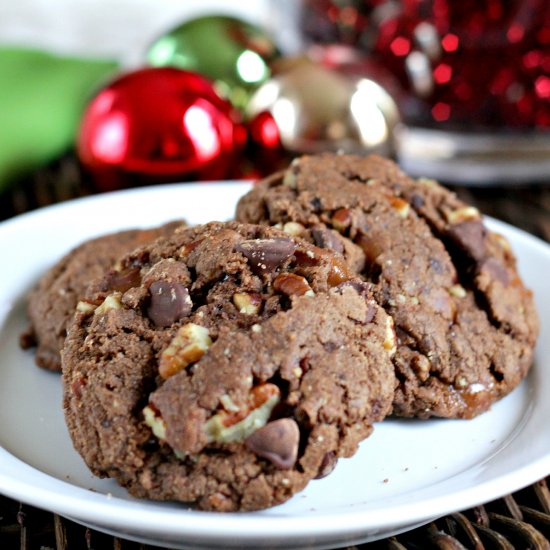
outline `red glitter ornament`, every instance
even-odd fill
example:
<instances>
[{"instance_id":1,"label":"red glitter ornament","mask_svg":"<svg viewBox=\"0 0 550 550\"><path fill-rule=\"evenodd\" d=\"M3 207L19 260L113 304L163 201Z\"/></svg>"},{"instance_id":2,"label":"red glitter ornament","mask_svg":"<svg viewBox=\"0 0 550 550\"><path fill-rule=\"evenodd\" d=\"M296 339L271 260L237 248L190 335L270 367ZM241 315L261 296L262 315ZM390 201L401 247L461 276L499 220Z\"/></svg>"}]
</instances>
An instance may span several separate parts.
<instances>
[{"instance_id":1,"label":"red glitter ornament","mask_svg":"<svg viewBox=\"0 0 550 550\"><path fill-rule=\"evenodd\" d=\"M439 126L443 123L449 128L472 130L498 128L543 129L550 126L550 3L546 0L464 0L460 2L448 0L309 0L305 5L302 27L306 36L318 43L345 43L360 49L391 72L400 82L408 97L400 104L406 123L423 126Z\"/></svg>"},{"instance_id":2,"label":"red glitter ornament","mask_svg":"<svg viewBox=\"0 0 550 550\"><path fill-rule=\"evenodd\" d=\"M98 188L104 191L141 184L199 179L221 179L227 176L236 155L244 144L244 130L239 124L238 116L229 103L218 96L209 81L197 74L173 68L147 68L123 75L102 89L93 99L85 111L78 138L78 155L84 167L90 171Z\"/></svg>"}]
</instances>

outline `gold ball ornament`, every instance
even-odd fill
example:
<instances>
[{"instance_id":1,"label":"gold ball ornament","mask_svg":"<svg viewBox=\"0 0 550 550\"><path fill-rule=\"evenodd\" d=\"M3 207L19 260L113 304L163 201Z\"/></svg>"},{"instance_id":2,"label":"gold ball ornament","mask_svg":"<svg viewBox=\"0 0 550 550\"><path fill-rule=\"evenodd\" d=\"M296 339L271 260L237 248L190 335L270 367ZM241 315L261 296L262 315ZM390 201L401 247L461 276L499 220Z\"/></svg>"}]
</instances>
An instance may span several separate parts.
<instances>
[{"instance_id":1,"label":"gold ball ornament","mask_svg":"<svg viewBox=\"0 0 550 550\"><path fill-rule=\"evenodd\" d=\"M382 154L391 154L393 148L392 139L393 131L400 118L397 106L391 95L378 83L366 77L344 74L321 65L307 58L285 59L278 67L274 67L274 76L260 87L251 98L246 109L246 115L249 120L264 112L269 112L278 126L281 144L286 150L296 153L315 153L329 150L350 153L376 152Z\"/></svg>"}]
</instances>

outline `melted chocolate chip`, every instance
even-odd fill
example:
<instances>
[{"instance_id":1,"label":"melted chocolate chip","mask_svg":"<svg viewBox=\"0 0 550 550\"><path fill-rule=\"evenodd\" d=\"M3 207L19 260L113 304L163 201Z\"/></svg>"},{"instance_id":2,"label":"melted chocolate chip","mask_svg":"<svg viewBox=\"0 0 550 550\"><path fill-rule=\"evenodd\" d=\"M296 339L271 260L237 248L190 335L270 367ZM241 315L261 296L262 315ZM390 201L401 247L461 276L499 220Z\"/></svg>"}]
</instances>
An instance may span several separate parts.
<instances>
[{"instance_id":1,"label":"melted chocolate chip","mask_svg":"<svg viewBox=\"0 0 550 550\"><path fill-rule=\"evenodd\" d=\"M278 469L289 469L293 467L297 458L300 434L296 421L290 418L284 418L270 422L249 436L245 441L245 445L253 452L258 455L271 461Z\"/></svg>"},{"instance_id":2,"label":"melted chocolate chip","mask_svg":"<svg viewBox=\"0 0 550 550\"><path fill-rule=\"evenodd\" d=\"M415 210L417 210L424 206L425 202L424 198L420 195L413 193L410 200L410 204L412 205Z\"/></svg>"},{"instance_id":3,"label":"melted chocolate chip","mask_svg":"<svg viewBox=\"0 0 550 550\"><path fill-rule=\"evenodd\" d=\"M468 220L454 225L449 229L448 234L452 241L464 252L471 258L476 261L480 261L486 256L486 242L487 230L480 220Z\"/></svg>"},{"instance_id":4,"label":"melted chocolate chip","mask_svg":"<svg viewBox=\"0 0 550 550\"><path fill-rule=\"evenodd\" d=\"M311 232L314 241L316 245L322 248L329 249L342 253L344 252L344 246L342 240L329 229L320 227L318 228L313 228Z\"/></svg>"},{"instance_id":5,"label":"melted chocolate chip","mask_svg":"<svg viewBox=\"0 0 550 550\"><path fill-rule=\"evenodd\" d=\"M337 459L336 455L334 451L330 451L325 454L322 461L315 479L320 479L325 477L329 475L334 469L337 463Z\"/></svg>"},{"instance_id":6,"label":"melted chocolate chip","mask_svg":"<svg viewBox=\"0 0 550 550\"><path fill-rule=\"evenodd\" d=\"M315 197L312 199L311 199L310 203L312 207L315 212L318 212L322 210L322 203L320 199L321 198Z\"/></svg>"},{"instance_id":7,"label":"melted chocolate chip","mask_svg":"<svg viewBox=\"0 0 550 550\"><path fill-rule=\"evenodd\" d=\"M491 257L483 261L479 267L479 273L487 273L491 279L498 281L504 286L508 286L510 282L510 276L508 271L506 268L497 258Z\"/></svg>"},{"instance_id":8,"label":"melted chocolate chip","mask_svg":"<svg viewBox=\"0 0 550 550\"><path fill-rule=\"evenodd\" d=\"M150 287L150 302L147 311L147 315L157 327L165 327L169 326L179 319L189 314L192 309L192 302L186 287L179 283L164 281L154 281Z\"/></svg>"},{"instance_id":9,"label":"melted chocolate chip","mask_svg":"<svg viewBox=\"0 0 550 550\"><path fill-rule=\"evenodd\" d=\"M236 245L235 249L246 257L251 268L256 274L263 274L272 272L285 261L293 255L296 246L291 239L283 238L268 238L266 239L257 239L244 241Z\"/></svg>"}]
</instances>

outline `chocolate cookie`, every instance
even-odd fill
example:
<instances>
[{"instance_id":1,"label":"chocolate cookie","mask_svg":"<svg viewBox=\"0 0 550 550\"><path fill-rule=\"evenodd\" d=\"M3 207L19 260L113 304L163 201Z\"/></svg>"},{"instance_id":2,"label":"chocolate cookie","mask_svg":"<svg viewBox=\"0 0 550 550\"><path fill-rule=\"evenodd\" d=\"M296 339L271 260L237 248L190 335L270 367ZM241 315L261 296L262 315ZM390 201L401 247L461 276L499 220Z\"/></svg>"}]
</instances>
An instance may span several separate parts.
<instances>
[{"instance_id":1,"label":"chocolate cookie","mask_svg":"<svg viewBox=\"0 0 550 550\"><path fill-rule=\"evenodd\" d=\"M311 480L329 473L338 458L352 456L359 442L371 433L372 423L383 419L390 409L395 383L391 356L395 351L395 334L392 321L372 299L368 285L353 277L339 254L324 250L272 228L227 222L180 230L122 259L120 268L92 285L85 301L80 303L63 350L64 405L67 423L76 449L96 475L114 477L135 496L195 503L201 509L226 511L259 509L284 502Z\"/></svg>"},{"instance_id":2,"label":"chocolate cookie","mask_svg":"<svg viewBox=\"0 0 550 550\"><path fill-rule=\"evenodd\" d=\"M113 265L120 256L139 246L149 242L162 235L170 234L182 222L172 222L159 228L143 230L129 230L107 235L85 242L68 253L51 268L40 280L34 289L28 294L27 311L30 322L29 328L21 337L21 347L26 348L36 346L35 362L40 367L55 371L61 371L60 353L66 334L66 327L73 315L78 301L87 285L90 281L100 276Z\"/></svg>"},{"instance_id":3,"label":"chocolate cookie","mask_svg":"<svg viewBox=\"0 0 550 550\"><path fill-rule=\"evenodd\" d=\"M363 251L363 264L357 272L374 285L374 297L394 319L398 338L398 348L394 361L398 384L392 410L396 415L426 417L433 416L470 418L488 409L492 403L516 387L531 365L539 326L532 296L519 278L514 257L506 239L487 230L478 211L432 180L408 178L393 162L374 156L364 158L342 155L325 154L297 159L287 171L260 183L240 201L237 210L238 221L277 225L323 247L343 250L341 242L349 239ZM354 266L362 264L354 257Z\"/></svg>"}]
</instances>

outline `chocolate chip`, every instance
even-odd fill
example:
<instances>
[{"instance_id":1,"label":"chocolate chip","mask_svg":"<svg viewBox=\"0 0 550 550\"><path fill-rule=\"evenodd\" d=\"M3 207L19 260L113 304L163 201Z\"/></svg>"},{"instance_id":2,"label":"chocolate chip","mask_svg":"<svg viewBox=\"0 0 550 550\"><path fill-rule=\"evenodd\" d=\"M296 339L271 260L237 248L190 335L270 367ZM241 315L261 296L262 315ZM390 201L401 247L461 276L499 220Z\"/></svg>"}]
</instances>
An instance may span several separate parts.
<instances>
[{"instance_id":1,"label":"chocolate chip","mask_svg":"<svg viewBox=\"0 0 550 550\"><path fill-rule=\"evenodd\" d=\"M424 198L420 195L413 193L410 199L410 203L412 207L416 210L417 210L424 206L425 202Z\"/></svg>"},{"instance_id":2,"label":"chocolate chip","mask_svg":"<svg viewBox=\"0 0 550 550\"><path fill-rule=\"evenodd\" d=\"M325 477L329 475L334 469L337 463L337 459L336 455L334 451L330 451L325 454L322 461L315 479L320 479Z\"/></svg>"},{"instance_id":3,"label":"chocolate chip","mask_svg":"<svg viewBox=\"0 0 550 550\"><path fill-rule=\"evenodd\" d=\"M293 255L296 246L291 239L283 238L268 238L266 239L259 239L244 241L236 245L235 249L246 257L251 268L256 274L263 274L273 272L276 268Z\"/></svg>"},{"instance_id":4,"label":"chocolate chip","mask_svg":"<svg viewBox=\"0 0 550 550\"><path fill-rule=\"evenodd\" d=\"M157 327L165 327L169 326L179 319L189 314L192 309L192 302L186 287L179 283L164 281L154 281L150 287L150 302L147 311L147 315Z\"/></svg>"},{"instance_id":5,"label":"chocolate chip","mask_svg":"<svg viewBox=\"0 0 550 550\"><path fill-rule=\"evenodd\" d=\"M245 444L251 451L260 456L269 460L279 469L289 469L293 467L296 462L300 435L298 426L295 420L288 418L284 418L270 422L252 434L245 440Z\"/></svg>"},{"instance_id":6,"label":"chocolate chip","mask_svg":"<svg viewBox=\"0 0 550 550\"><path fill-rule=\"evenodd\" d=\"M310 202L312 208L314 212L320 212L322 209L322 204L320 198L316 197L314 197Z\"/></svg>"},{"instance_id":7,"label":"chocolate chip","mask_svg":"<svg viewBox=\"0 0 550 550\"><path fill-rule=\"evenodd\" d=\"M344 246L342 241L337 235L327 228L320 227L316 227L311 230L312 237L316 245L322 248L335 250L336 251L342 253L344 252Z\"/></svg>"},{"instance_id":8,"label":"chocolate chip","mask_svg":"<svg viewBox=\"0 0 550 550\"><path fill-rule=\"evenodd\" d=\"M488 258L482 262L478 269L478 273L487 273L491 279L499 281L503 286L508 286L510 282L510 275L506 267L497 259L493 257Z\"/></svg>"},{"instance_id":9,"label":"chocolate chip","mask_svg":"<svg viewBox=\"0 0 550 550\"><path fill-rule=\"evenodd\" d=\"M486 241L487 231L483 224L480 220L468 220L452 226L448 231L448 235L457 246L471 258L476 261L482 260L486 254Z\"/></svg>"},{"instance_id":10,"label":"chocolate chip","mask_svg":"<svg viewBox=\"0 0 550 550\"><path fill-rule=\"evenodd\" d=\"M340 284L335 288L339 291L344 288L349 287L353 288L359 295L366 296L370 296L372 289L372 285L366 282L361 281L357 279L346 281Z\"/></svg>"}]
</instances>

